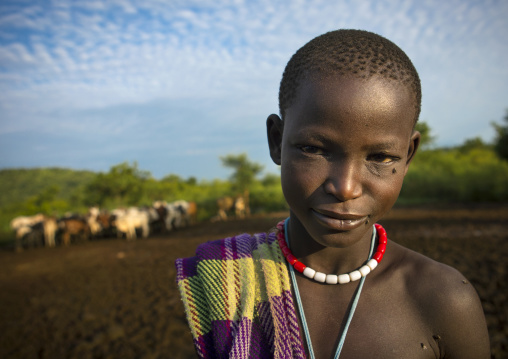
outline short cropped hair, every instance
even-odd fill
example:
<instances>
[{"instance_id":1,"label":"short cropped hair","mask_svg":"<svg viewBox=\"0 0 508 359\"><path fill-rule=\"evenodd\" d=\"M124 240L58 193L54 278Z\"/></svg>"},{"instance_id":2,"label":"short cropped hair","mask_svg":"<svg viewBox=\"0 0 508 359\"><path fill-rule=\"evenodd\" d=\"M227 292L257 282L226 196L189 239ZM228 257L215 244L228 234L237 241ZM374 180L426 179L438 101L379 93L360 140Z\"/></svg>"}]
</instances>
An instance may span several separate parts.
<instances>
[{"instance_id":1,"label":"short cropped hair","mask_svg":"<svg viewBox=\"0 0 508 359\"><path fill-rule=\"evenodd\" d=\"M415 104L415 113L414 124L418 119L421 107L421 86L418 74L410 59L399 47L389 40L377 34L362 30L355 30L343 29L326 33L311 40L296 52L291 58L286 66L282 78L279 91L279 109L282 119L284 119L286 109L290 107L295 99L298 89L302 82L310 77L322 78L337 75L351 74L360 78L367 78L377 75L408 85L414 94Z\"/></svg>"}]
</instances>

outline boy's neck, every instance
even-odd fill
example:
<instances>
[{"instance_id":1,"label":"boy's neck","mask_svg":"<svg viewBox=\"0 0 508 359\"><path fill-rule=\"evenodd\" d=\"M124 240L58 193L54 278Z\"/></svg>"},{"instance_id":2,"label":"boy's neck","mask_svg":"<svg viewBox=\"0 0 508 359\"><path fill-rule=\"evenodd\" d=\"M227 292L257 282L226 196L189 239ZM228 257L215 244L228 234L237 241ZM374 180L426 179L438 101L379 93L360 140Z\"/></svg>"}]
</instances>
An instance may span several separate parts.
<instances>
[{"instance_id":1,"label":"boy's neck","mask_svg":"<svg viewBox=\"0 0 508 359\"><path fill-rule=\"evenodd\" d=\"M339 274L348 273L360 267L367 260L371 242L372 231L366 231L365 235L357 242L343 248L326 247L314 240L305 229L301 223L294 214L291 214L288 226L288 232L290 243L290 248L293 254L304 264L317 271L327 274Z\"/></svg>"}]
</instances>

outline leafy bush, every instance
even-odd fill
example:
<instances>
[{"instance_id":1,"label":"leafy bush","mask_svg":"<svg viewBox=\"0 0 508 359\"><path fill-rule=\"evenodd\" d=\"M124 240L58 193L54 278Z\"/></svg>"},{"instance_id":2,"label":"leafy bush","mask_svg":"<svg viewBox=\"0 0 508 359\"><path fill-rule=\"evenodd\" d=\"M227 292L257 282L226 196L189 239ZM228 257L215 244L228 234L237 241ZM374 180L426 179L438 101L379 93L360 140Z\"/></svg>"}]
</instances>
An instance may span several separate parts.
<instances>
[{"instance_id":1,"label":"leafy bush","mask_svg":"<svg viewBox=\"0 0 508 359\"><path fill-rule=\"evenodd\" d=\"M57 168L34 168L32 169L8 169L0 170L0 208L10 204L22 202L38 195L49 187L56 187L58 190L55 196L67 201L72 201L73 192L80 186L92 180L97 174L91 171L85 171Z\"/></svg>"},{"instance_id":2,"label":"leafy bush","mask_svg":"<svg viewBox=\"0 0 508 359\"><path fill-rule=\"evenodd\" d=\"M280 179L276 182L264 182L264 183L257 181L253 186L250 193L250 205L252 213L268 213L281 211L289 209L282 192Z\"/></svg>"},{"instance_id":3,"label":"leafy bush","mask_svg":"<svg viewBox=\"0 0 508 359\"><path fill-rule=\"evenodd\" d=\"M401 202L410 201L414 202L423 201L472 202L500 202L508 200L508 163L498 158L492 149L479 146L466 151L460 148L423 151L416 156L406 176L400 197Z\"/></svg>"}]
</instances>

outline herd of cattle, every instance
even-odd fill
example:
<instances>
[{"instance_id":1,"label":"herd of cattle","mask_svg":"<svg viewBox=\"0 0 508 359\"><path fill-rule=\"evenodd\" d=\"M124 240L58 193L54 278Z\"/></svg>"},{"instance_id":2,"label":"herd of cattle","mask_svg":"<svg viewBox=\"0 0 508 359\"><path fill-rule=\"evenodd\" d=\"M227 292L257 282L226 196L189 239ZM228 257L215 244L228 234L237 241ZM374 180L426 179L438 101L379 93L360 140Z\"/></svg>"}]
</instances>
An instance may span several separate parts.
<instances>
[{"instance_id":1,"label":"herd of cattle","mask_svg":"<svg viewBox=\"0 0 508 359\"><path fill-rule=\"evenodd\" d=\"M175 202L155 201L152 206L142 207L135 207L115 209L111 211L101 210L96 207L89 208L88 212L84 215L74 214L69 214L59 218L39 214L31 216L22 216L14 218L10 223L11 228L15 234L17 251L29 247L37 247L42 246L53 247L59 244L64 245L69 245L74 241L112 237L125 238L129 241L134 240L139 236L146 238L150 233L159 232L166 232L185 227L197 223L197 207L195 202L180 200ZM217 215L213 217L211 221L228 220L228 213L241 218L250 214L248 202L243 195L235 198L229 197L222 197L217 200Z\"/></svg>"},{"instance_id":2,"label":"herd of cattle","mask_svg":"<svg viewBox=\"0 0 508 359\"><path fill-rule=\"evenodd\" d=\"M58 244L69 245L72 241L85 240L95 238L122 237L128 240L134 240L139 236L146 238L152 232L169 231L194 224L197 220L197 207L195 203L182 200L170 203L159 201L155 202L149 207L135 207L116 209L108 211L93 207L89 209L86 215L70 214L57 218L41 214L17 217L12 220L10 225L15 234L17 248L42 246L53 247Z\"/></svg>"}]
</instances>

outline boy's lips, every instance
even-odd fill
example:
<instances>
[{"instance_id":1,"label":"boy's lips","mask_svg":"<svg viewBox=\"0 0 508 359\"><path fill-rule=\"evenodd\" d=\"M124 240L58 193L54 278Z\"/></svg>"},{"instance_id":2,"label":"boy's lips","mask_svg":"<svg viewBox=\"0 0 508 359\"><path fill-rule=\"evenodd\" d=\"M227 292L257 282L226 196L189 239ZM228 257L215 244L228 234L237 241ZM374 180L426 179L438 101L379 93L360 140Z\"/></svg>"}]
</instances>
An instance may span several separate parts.
<instances>
[{"instance_id":1,"label":"boy's lips","mask_svg":"<svg viewBox=\"0 0 508 359\"><path fill-rule=\"evenodd\" d=\"M367 215L361 215L349 213L345 213L332 211L321 209L312 209L312 212L319 222L330 228L342 231L346 231L354 229L358 227L367 221L368 217Z\"/></svg>"}]
</instances>

